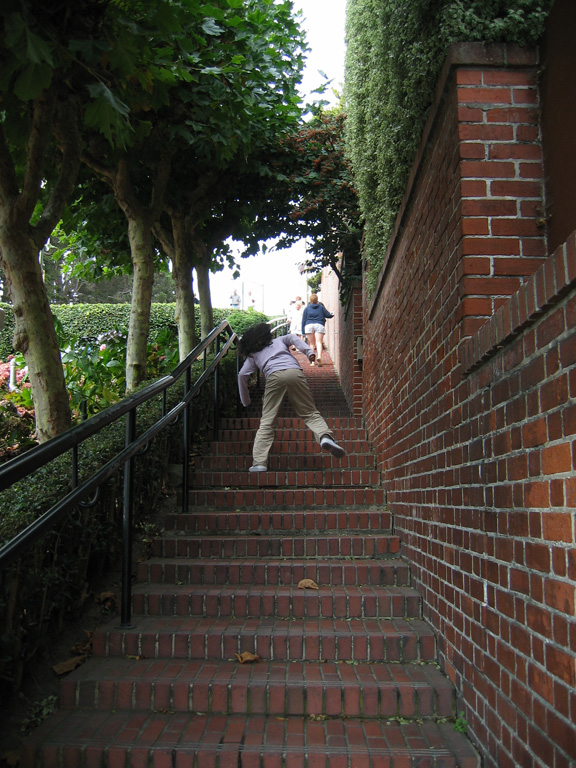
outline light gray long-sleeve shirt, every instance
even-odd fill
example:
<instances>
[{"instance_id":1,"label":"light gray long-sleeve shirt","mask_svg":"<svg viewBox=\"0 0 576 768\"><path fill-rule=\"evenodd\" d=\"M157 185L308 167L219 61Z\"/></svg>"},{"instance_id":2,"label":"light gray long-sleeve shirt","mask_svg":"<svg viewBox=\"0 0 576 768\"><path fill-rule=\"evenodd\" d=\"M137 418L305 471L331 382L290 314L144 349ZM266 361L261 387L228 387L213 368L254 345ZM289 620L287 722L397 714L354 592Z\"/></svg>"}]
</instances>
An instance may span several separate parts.
<instances>
[{"instance_id":1,"label":"light gray long-sleeve shirt","mask_svg":"<svg viewBox=\"0 0 576 768\"><path fill-rule=\"evenodd\" d=\"M248 386L249 377L259 369L267 379L271 373L292 368L301 368L298 362L290 352L290 347L294 346L310 358L314 353L308 344L295 334L288 334L275 339L261 351L248 355L238 375L238 385L241 402L244 406L248 406L251 401Z\"/></svg>"}]
</instances>

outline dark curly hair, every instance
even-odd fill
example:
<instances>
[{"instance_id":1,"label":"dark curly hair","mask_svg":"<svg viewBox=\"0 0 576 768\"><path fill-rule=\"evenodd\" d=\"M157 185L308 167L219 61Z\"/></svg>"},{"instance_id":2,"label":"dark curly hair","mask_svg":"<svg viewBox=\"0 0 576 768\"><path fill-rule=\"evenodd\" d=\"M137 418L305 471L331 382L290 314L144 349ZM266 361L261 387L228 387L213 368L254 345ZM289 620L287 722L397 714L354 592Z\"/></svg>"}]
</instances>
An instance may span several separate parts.
<instances>
[{"instance_id":1,"label":"dark curly hair","mask_svg":"<svg viewBox=\"0 0 576 768\"><path fill-rule=\"evenodd\" d=\"M242 355L246 357L251 354L260 351L269 345L273 339L271 330L268 324L264 322L251 327L244 332L239 342L239 350Z\"/></svg>"}]
</instances>

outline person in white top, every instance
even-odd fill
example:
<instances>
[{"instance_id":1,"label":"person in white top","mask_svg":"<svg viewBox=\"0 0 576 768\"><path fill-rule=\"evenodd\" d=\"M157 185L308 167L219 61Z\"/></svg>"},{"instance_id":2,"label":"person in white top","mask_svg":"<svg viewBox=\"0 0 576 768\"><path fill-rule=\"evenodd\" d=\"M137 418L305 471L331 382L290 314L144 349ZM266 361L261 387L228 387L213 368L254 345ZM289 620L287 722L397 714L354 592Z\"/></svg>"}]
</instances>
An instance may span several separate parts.
<instances>
[{"instance_id":1,"label":"person in white top","mask_svg":"<svg viewBox=\"0 0 576 768\"><path fill-rule=\"evenodd\" d=\"M304 310L304 306L301 297L297 296L294 303L291 306L289 310L289 318L290 322L289 333L301 336L302 334L302 315Z\"/></svg>"}]
</instances>

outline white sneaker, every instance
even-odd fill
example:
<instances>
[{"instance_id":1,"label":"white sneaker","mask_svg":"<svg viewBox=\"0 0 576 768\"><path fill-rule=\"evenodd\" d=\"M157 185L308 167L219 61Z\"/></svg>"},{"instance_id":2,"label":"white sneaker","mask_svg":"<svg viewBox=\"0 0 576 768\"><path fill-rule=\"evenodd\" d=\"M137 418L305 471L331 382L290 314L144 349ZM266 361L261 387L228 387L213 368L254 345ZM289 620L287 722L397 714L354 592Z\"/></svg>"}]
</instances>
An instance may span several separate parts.
<instances>
[{"instance_id":1,"label":"white sneaker","mask_svg":"<svg viewBox=\"0 0 576 768\"><path fill-rule=\"evenodd\" d=\"M330 453L337 458L341 458L346 455L345 449L338 445L330 436L326 435L321 438L320 444L322 449Z\"/></svg>"},{"instance_id":2,"label":"white sneaker","mask_svg":"<svg viewBox=\"0 0 576 768\"><path fill-rule=\"evenodd\" d=\"M249 472L263 472L267 471L267 467L264 465L254 465L249 468Z\"/></svg>"}]
</instances>

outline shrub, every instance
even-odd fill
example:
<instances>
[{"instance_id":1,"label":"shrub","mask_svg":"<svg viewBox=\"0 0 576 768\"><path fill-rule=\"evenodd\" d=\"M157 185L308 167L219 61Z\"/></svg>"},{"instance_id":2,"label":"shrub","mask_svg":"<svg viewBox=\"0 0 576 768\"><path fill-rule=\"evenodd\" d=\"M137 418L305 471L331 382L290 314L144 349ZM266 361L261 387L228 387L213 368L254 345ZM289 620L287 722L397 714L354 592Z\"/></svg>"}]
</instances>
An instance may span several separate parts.
<instances>
[{"instance_id":1,"label":"shrub","mask_svg":"<svg viewBox=\"0 0 576 768\"><path fill-rule=\"evenodd\" d=\"M467 41L510 42L533 46L540 38L553 0L410 0L349 0L347 11L347 49L346 66L347 140L361 207L365 218L364 257L368 264L367 287L371 291L375 286L420 141L441 69L450 43Z\"/></svg>"}]
</instances>

